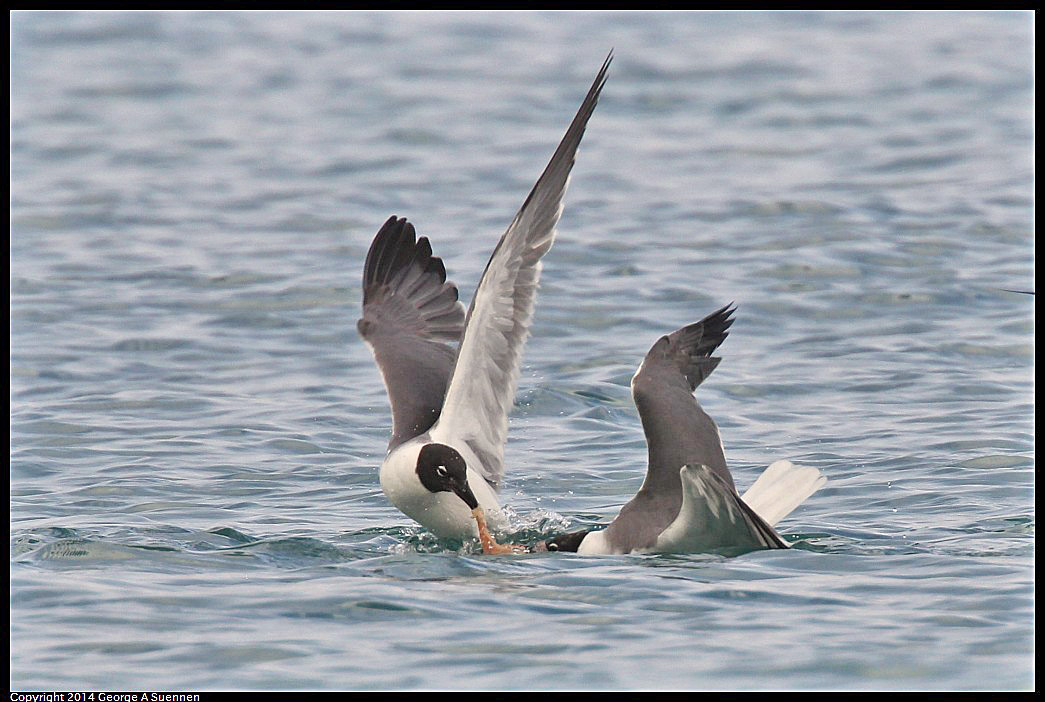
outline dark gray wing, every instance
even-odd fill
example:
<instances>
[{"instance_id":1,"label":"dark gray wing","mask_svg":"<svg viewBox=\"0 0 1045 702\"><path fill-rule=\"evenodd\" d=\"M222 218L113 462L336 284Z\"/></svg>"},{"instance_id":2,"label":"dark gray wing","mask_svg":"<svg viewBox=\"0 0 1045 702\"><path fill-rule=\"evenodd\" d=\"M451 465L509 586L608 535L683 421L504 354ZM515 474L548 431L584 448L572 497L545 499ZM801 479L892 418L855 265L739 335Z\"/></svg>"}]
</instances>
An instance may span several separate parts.
<instances>
[{"instance_id":1,"label":"dark gray wing","mask_svg":"<svg viewBox=\"0 0 1045 702\"><path fill-rule=\"evenodd\" d=\"M586 125L596 106L613 55L607 58L554 154L505 233L498 242L478 285L469 310L465 330L439 422L433 428L431 434L434 440L454 446L467 445L479 460L472 466L495 488L500 484L504 471L503 460L508 424L508 413L514 401L522 350L530 328L541 268L541 257L552 247L570 174Z\"/></svg>"},{"instance_id":2,"label":"dark gray wing","mask_svg":"<svg viewBox=\"0 0 1045 702\"><path fill-rule=\"evenodd\" d=\"M631 382L633 398L638 409L648 446L648 466L645 481L636 496L624 506L606 531L606 541L624 552L652 547L658 536L677 517L683 498L680 470L686 464L704 464L735 494L735 485L726 464L718 428L693 397L693 391L717 366L721 359L710 355L727 337L735 309L731 303L697 322L660 338L651 348Z\"/></svg>"},{"instance_id":3,"label":"dark gray wing","mask_svg":"<svg viewBox=\"0 0 1045 702\"><path fill-rule=\"evenodd\" d=\"M416 239L415 228L405 219L391 216L377 233L368 252L363 275L363 315L357 324L358 331L371 348L386 385L393 416L393 431L388 450L430 429L438 418L457 350L449 344L459 341L464 327L465 312L455 285L447 279L441 258L434 257L427 238Z\"/></svg>"}]
</instances>

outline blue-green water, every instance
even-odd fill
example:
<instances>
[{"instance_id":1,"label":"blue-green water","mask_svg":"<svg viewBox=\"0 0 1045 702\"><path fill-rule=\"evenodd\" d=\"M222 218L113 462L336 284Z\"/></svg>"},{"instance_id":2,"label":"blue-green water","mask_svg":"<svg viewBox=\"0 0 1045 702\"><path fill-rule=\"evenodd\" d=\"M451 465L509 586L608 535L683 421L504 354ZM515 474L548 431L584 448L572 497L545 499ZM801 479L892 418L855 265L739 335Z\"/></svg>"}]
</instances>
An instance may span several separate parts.
<instances>
[{"instance_id":1,"label":"blue-green water","mask_svg":"<svg viewBox=\"0 0 1045 702\"><path fill-rule=\"evenodd\" d=\"M1030 14L220 14L17 14L12 15L11 128L11 685L16 688L203 689L1030 689L1033 684L1034 297L1005 291L1034 289L1033 18ZM735 299L738 319L699 398L718 423L740 488L780 457L819 467L831 482L780 525L795 549L738 556L480 557L475 546L436 542L383 498L376 475L391 426L382 382L356 330L362 261L374 232L391 213L409 217L430 239L467 301L492 248L542 169L610 46L618 58L579 155L556 246L548 256L507 447L508 480L503 493L517 542L609 520L642 482L646 450L627 382L656 337Z\"/></svg>"}]
</instances>

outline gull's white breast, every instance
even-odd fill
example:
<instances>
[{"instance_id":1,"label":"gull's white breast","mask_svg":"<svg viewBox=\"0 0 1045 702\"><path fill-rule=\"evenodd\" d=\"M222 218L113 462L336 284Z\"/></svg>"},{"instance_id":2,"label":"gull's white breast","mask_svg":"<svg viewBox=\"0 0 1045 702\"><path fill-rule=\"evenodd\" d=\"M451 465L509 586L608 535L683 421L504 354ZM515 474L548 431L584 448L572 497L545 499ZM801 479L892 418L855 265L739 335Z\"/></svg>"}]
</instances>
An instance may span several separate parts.
<instances>
[{"instance_id":1,"label":"gull's white breast","mask_svg":"<svg viewBox=\"0 0 1045 702\"><path fill-rule=\"evenodd\" d=\"M380 469L380 482L384 493L399 510L422 525L440 538L468 539L478 537L478 530L471 511L462 499L452 492L430 492L421 482L416 471L417 460L421 449L431 441L427 435L406 442L392 450L386 457ZM465 459L469 486L492 525L499 525L503 519L496 495L483 477L470 466L469 460L478 460L471 451L457 449Z\"/></svg>"}]
</instances>

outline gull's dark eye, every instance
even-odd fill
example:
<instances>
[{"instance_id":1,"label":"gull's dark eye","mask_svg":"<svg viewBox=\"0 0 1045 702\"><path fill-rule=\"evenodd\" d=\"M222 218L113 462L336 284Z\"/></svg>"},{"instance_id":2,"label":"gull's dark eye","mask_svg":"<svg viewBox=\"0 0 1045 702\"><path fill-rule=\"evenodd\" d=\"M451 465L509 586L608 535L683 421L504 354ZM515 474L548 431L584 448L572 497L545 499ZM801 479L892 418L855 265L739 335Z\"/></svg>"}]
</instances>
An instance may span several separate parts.
<instances>
[{"instance_id":1,"label":"gull's dark eye","mask_svg":"<svg viewBox=\"0 0 1045 702\"><path fill-rule=\"evenodd\" d=\"M437 467L436 472L439 476L444 478L449 474L445 466L441 465Z\"/></svg>"}]
</instances>

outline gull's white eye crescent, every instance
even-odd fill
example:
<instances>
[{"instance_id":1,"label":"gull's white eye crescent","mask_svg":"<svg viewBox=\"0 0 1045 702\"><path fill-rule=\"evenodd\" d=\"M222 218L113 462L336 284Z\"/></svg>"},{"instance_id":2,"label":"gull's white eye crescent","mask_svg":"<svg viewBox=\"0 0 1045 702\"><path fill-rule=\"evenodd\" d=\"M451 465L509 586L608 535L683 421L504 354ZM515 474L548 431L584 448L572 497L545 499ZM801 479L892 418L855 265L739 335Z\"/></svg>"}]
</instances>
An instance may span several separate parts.
<instances>
[{"instance_id":1,"label":"gull's white eye crescent","mask_svg":"<svg viewBox=\"0 0 1045 702\"><path fill-rule=\"evenodd\" d=\"M446 467L441 465L436 468L437 474L441 477L446 477L448 474Z\"/></svg>"}]
</instances>

